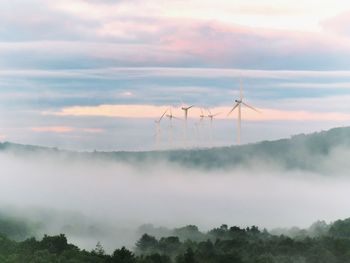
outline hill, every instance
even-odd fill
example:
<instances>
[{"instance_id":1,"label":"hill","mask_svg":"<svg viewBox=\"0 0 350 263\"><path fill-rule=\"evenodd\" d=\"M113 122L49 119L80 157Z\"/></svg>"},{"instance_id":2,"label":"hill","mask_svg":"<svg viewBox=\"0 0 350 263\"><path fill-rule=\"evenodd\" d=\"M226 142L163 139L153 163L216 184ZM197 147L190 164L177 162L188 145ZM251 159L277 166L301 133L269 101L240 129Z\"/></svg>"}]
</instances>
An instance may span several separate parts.
<instances>
[{"instance_id":1,"label":"hill","mask_svg":"<svg viewBox=\"0 0 350 263\"><path fill-rule=\"evenodd\" d=\"M36 146L15 144L7 142L0 143L0 152L9 152L22 155L45 153L45 155L62 156L62 154L70 159L86 157L128 162L134 165L142 165L146 163L167 162L193 168L215 169L219 168L226 169L234 167L248 167L253 164L257 164L261 167L268 166L272 164L283 169L295 169L321 172L327 172L331 170L333 160L338 158L337 154L350 151L350 127L343 127L310 134L300 134L287 139L283 139L272 141L263 141L258 143L236 146L196 149L187 149L160 151L128 152L123 151L113 152L77 152L60 150L56 148L49 148Z\"/></svg>"}]
</instances>

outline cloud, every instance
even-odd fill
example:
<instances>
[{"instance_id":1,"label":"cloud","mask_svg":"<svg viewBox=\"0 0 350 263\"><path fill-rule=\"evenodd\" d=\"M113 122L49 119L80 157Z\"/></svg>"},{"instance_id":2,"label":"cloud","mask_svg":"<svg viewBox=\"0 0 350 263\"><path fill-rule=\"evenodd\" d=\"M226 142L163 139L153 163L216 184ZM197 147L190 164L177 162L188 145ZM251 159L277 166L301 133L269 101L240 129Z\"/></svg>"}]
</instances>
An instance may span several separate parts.
<instances>
[{"instance_id":1,"label":"cloud","mask_svg":"<svg viewBox=\"0 0 350 263\"><path fill-rule=\"evenodd\" d=\"M125 79L151 77L187 77L192 78L196 77L201 78L224 78L228 77L257 78L285 79L306 78L339 78L350 77L350 70L277 70L266 70L235 68L226 68L194 67L104 67L100 68L78 69L0 69L0 77L4 78L15 77L48 78L64 78L107 79ZM294 83L294 85L302 85L299 83ZM307 85L311 83L304 83ZM344 86L346 83L342 83Z\"/></svg>"},{"instance_id":2,"label":"cloud","mask_svg":"<svg viewBox=\"0 0 350 263\"><path fill-rule=\"evenodd\" d=\"M39 127L31 127L30 130L35 132L44 133L69 133L74 132L93 133L103 133L104 131L103 129L99 128L78 128L66 126L48 126L46 127L43 126Z\"/></svg>"},{"instance_id":3,"label":"cloud","mask_svg":"<svg viewBox=\"0 0 350 263\"><path fill-rule=\"evenodd\" d=\"M50 127L31 127L30 130L36 132L42 132L59 133L66 133L73 132L75 129L73 127L61 126L52 126Z\"/></svg>"},{"instance_id":4,"label":"cloud","mask_svg":"<svg viewBox=\"0 0 350 263\"><path fill-rule=\"evenodd\" d=\"M221 0L214 2L207 0L179 0L167 2L156 0L142 1L138 0L124 1L97 1L93 0L85 1L77 0L73 2L65 0L58 2L52 2L51 9L61 12L66 15L70 15L74 17L78 17L87 21L105 21L109 22L119 17L160 17L164 20L169 19L176 19L181 20L190 19L213 21L219 21L234 24L239 24L252 27L260 27L280 29L290 29L302 31L319 31L318 21L323 20L325 17L334 15L341 11L350 7L350 6L345 0L325 0L315 6L312 1L297 5L289 1L283 1L277 2L272 0L256 1L234 1ZM314 12L308 12L311 8Z\"/></svg>"},{"instance_id":5,"label":"cloud","mask_svg":"<svg viewBox=\"0 0 350 263\"><path fill-rule=\"evenodd\" d=\"M134 95L133 92L130 91L126 91L119 94L123 97L132 97Z\"/></svg>"},{"instance_id":6,"label":"cloud","mask_svg":"<svg viewBox=\"0 0 350 263\"><path fill-rule=\"evenodd\" d=\"M130 118L159 118L162 112L171 108L171 106L137 105L101 105L97 106L77 106L64 108L57 112L43 112L46 116L51 114L61 116L96 116L107 117ZM261 114L246 109L243 107L244 120L255 121L332 121L346 121L350 120L350 114L331 112L312 112L299 110L290 111L265 108L258 108L263 113ZM231 107L226 107L215 107L211 109L212 114L221 113L215 118L220 119L226 119ZM195 108L189 113L189 118L197 118L201 115L201 111L199 108ZM175 116L179 117L183 115L183 111L178 108L172 108L172 112ZM236 114L232 113L231 118L235 118Z\"/></svg>"},{"instance_id":7,"label":"cloud","mask_svg":"<svg viewBox=\"0 0 350 263\"><path fill-rule=\"evenodd\" d=\"M41 18L44 22L29 24L22 21L24 29L20 26L13 28L12 22L8 21L8 33L19 37L0 43L0 52L3 56L0 66L39 68L45 66L56 67L66 67L83 68L97 66L136 66L201 67L232 67L258 69L337 69L344 68L348 69L347 62L350 55L349 39L329 38L327 34L320 32L307 32L243 26L236 23L229 23L218 20L203 20L189 17L185 18L158 16L148 16L112 15L115 9L121 12L129 12L127 4L121 4L128 10L120 11L124 8L113 8L109 5L98 5L97 9L94 4L83 1L68 3L64 1L59 3L66 9L76 10L67 17L53 19L50 33L45 32L46 28L41 28L37 25L47 24L45 18ZM75 12L81 13L104 18L92 22L81 17ZM31 27L31 33L25 39L21 39L22 31L28 31L25 27ZM67 21L64 28L60 28L62 20ZM93 11L85 13L84 8Z\"/></svg>"},{"instance_id":8,"label":"cloud","mask_svg":"<svg viewBox=\"0 0 350 263\"><path fill-rule=\"evenodd\" d=\"M275 70L271 69L267 70L236 68L227 68L193 67L187 68L175 67L151 67L149 68L118 68L110 69L116 74L120 73L124 74L129 73L137 75L137 73L141 76L145 75L152 76L177 77L190 77L211 78L226 77L259 78L281 79L286 78L301 78L305 77L314 78L314 77L321 78L329 78L350 77L350 71L344 70L284 70L280 69Z\"/></svg>"},{"instance_id":9,"label":"cloud","mask_svg":"<svg viewBox=\"0 0 350 263\"><path fill-rule=\"evenodd\" d=\"M97 133L103 133L104 131L104 129L98 128L84 128L80 130L84 131L82 132L89 133L94 133L92 134Z\"/></svg>"},{"instance_id":10,"label":"cloud","mask_svg":"<svg viewBox=\"0 0 350 263\"><path fill-rule=\"evenodd\" d=\"M320 23L323 29L328 32L330 33L342 35L348 37L350 36L350 30L348 24L349 26L350 20L350 11L345 11L333 17L329 18L325 20Z\"/></svg>"}]
</instances>

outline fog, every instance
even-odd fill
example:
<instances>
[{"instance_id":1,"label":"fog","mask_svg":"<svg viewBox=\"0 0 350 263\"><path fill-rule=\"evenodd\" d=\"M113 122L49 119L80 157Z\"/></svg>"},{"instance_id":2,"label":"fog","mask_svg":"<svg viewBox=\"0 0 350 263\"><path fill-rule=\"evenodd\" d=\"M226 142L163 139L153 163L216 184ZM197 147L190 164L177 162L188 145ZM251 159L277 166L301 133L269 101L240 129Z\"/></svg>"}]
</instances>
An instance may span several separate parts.
<instances>
[{"instance_id":1,"label":"fog","mask_svg":"<svg viewBox=\"0 0 350 263\"><path fill-rule=\"evenodd\" d=\"M0 154L1 175L0 180L0 211L35 222L40 222L37 235L65 233L70 241L90 250L99 240L108 252L123 245L131 247L140 236L139 226L149 223L155 226L178 227L195 223L203 232L224 223L230 225L247 226L256 225L262 228L289 227L293 226L307 227L319 218L328 222L349 216L350 180L346 175L346 171L349 166L346 161L350 155L349 149L336 149L328 156L320 161L332 171L329 175L300 170L287 170L271 163L267 164L262 160L253 160L251 167L209 170L183 167L166 161L152 162L145 161L136 166L131 163L106 160L99 158L83 157L72 159L64 154L56 155L37 153L29 155L25 154L4 153Z\"/></svg>"}]
</instances>

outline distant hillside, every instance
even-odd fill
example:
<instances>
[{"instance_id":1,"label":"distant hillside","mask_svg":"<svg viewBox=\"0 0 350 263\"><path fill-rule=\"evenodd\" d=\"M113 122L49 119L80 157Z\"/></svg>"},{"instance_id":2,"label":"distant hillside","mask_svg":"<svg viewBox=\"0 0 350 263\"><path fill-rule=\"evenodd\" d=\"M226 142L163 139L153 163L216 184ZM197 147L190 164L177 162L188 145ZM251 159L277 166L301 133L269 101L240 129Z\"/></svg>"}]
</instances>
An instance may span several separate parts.
<instances>
[{"instance_id":1,"label":"distant hillside","mask_svg":"<svg viewBox=\"0 0 350 263\"><path fill-rule=\"evenodd\" d=\"M269 233L266 229L262 230L255 226L243 228L224 224L205 232L201 232L196 225L189 225L175 229L170 229L158 237L152 235L155 229L158 233L160 228L147 227L141 229L147 232L139 233L141 234L132 251L124 247L115 249L110 253L106 252L101 243L96 240L97 245L94 249L89 251L81 249L75 245L69 243L65 233L53 236L44 235L40 241L34 238L18 239L24 241L14 241L12 235L22 231L26 226L24 221L22 226L14 219L2 219L0 213L0 262L8 263L29 262L51 262L84 263L88 262L95 263L221 263L335 263L345 263L350 262L350 219L340 220L330 224L320 221L316 222L308 229L298 229L294 237L283 234ZM12 226L11 232L1 226Z\"/></svg>"},{"instance_id":2,"label":"distant hillside","mask_svg":"<svg viewBox=\"0 0 350 263\"><path fill-rule=\"evenodd\" d=\"M302 134L294 136L289 139L284 139L273 141L267 141L239 146L234 146L213 148L163 151L135 152L78 152L64 151L54 148L50 148L22 145L6 142L0 144L0 152L11 152L16 154L25 155L36 153L42 153L54 155L62 155L62 153L70 158L78 158L85 157L100 158L118 161L130 162L136 165L142 165L151 161L151 163L165 161L189 167L210 169L238 167L239 166L250 166L251 164L268 165L273 164L285 169L297 169L324 172L329 170L325 161L331 162L330 157L334 158L334 153L336 149L350 150L350 127L344 128L335 128L330 130L306 135Z\"/></svg>"}]
</instances>

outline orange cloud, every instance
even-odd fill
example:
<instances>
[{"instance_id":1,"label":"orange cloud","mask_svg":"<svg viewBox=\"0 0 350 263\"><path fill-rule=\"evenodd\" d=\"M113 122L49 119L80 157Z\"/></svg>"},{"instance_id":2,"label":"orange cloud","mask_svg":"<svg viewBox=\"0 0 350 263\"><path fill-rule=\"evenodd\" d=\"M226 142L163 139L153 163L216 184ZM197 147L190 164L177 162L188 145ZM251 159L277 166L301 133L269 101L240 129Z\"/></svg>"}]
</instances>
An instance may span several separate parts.
<instances>
[{"instance_id":1,"label":"orange cloud","mask_svg":"<svg viewBox=\"0 0 350 263\"><path fill-rule=\"evenodd\" d=\"M49 127L31 127L30 129L35 132L44 132L61 133L66 133L74 131L75 129L71 127L63 126L51 126Z\"/></svg>"},{"instance_id":2,"label":"orange cloud","mask_svg":"<svg viewBox=\"0 0 350 263\"><path fill-rule=\"evenodd\" d=\"M100 133L104 132L104 130L100 128L77 128L65 126L51 126L47 127L31 127L30 129L35 132L42 132L61 133L68 133L76 131L80 131L86 133ZM1 140L1 135L0 138Z\"/></svg>"},{"instance_id":3,"label":"orange cloud","mask_svg":"<svg viewBox=\"0 0 350 263\"><path fill-rule=\"evenodd\" d=\"M171 108L170 106L138 105L101 105L97 106L77 106L64 108L58 112L46 112L43 114L52 114L62 116L94 116L109 117L132 118L159 118L164 111ZM242 118L246 120L255 121L269 121L273 120L290 121L345 121L350 120L350 114L330 112L291 111L263 108L258 108L262 113L258 113L246 108L242 108ZM235 118L238 114L234 111L228 118L226 114L230 111L230 107L225 106L219 107L211 108L211 113L214 114L219 113L216 118L218 119ZM189 118L198 118L201 114L201 108L192 108L189 113ZM181 118L184 114L180 108L172 108L173 115ZM204 114L208 114L208 110L204 110Z\"/></svg>"},{"instance_id":4,"label":"orange cloud","mask_svg":"<svg viewBox=\"0 0 350 263\"><path fill-rule=\"evenodd\" d=\"M55 115L66 116L98 116L111 117L132 118L156 118L160 113L165 111L169 106L161 106L161 107L150 105L100 105L98 106L76 106L72 107L64 108L59 112L54 113Z\"/></svg>"}]
</instances>

